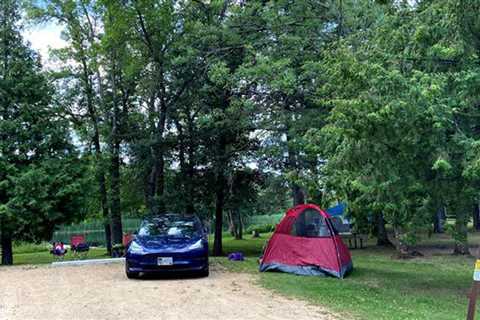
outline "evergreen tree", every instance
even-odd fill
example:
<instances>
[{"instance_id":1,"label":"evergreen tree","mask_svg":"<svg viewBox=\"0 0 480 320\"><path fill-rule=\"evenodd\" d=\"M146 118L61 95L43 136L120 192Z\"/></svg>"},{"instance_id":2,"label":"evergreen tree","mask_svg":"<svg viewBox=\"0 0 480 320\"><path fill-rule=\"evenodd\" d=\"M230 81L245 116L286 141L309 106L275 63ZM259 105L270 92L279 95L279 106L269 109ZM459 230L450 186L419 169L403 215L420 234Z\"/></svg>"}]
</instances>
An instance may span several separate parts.
<instances>
[{"instance_id":1,"label":"evergreen tree","mask_svg":"<svg viewBox=\"0 0 480 320\"><path fill-rule=\"evenodd\" d=\"M74 148L69 142L68 124L59 117L56 109L51 104L52 89L42 71L38 56L25 44L20 34L19 19L19 11L16 0L7 0L0 3L0 153L0 226L2 253L2 264L12 264L12 243L13 239L34 241L49 240L56 225L73 220L81 213L79 198L82 193L83 171L82 161L78 159Z\"/></svg>"}]
</instances>

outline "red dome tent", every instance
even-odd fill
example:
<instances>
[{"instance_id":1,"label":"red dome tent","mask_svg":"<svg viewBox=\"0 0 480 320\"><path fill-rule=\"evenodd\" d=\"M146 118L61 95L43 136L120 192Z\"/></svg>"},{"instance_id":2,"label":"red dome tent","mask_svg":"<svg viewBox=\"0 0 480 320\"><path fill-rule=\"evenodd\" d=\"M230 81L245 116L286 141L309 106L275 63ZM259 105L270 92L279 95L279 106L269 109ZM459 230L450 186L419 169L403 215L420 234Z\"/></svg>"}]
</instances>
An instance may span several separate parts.
<instances>
[{"instance_id":1,"label":"red dome tent","mask_svg":"<svg viewBox=\"0 0 480 320\"><path fill-rule=\"evenodd\" d=\"M304 275L331 276L342 278L354 268L349 251L333 226L328 214L315 205L308 204L306 205L299 205L289 210L277 226L275 231L268 243L261 262L260 271L280 271Z\"/></svg>"}]
</instances>

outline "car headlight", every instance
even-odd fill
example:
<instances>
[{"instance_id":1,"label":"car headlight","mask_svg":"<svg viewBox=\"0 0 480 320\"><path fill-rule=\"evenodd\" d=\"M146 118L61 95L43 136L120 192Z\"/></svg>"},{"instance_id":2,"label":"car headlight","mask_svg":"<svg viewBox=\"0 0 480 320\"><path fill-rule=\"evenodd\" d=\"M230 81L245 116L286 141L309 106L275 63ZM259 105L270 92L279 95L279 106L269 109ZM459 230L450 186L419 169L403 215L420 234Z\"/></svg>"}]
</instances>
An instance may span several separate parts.
<instances>
[{"instance_id":1,"label":"car headlight","mask_svg":"<svg viewBox=\"0 0 480 320\"><path fill-rule=\"evenodd\" d=\"M202 239L199 240L195 243L188 247L189 250L192 250L203 249L204 246L203 243Z\"/></svg>"},{"instance_id":2,"label":"car headlight","mask_svg":"<svg viewBox=\"0 0 480 320\"><path fill-rule=\"evenodd\" d=\"M128 249L129 252L133 254L143 254L144 252L144 251L143 247L136 242L134 241L132 241L129 246Z\"/></svg>"}]
</instances>

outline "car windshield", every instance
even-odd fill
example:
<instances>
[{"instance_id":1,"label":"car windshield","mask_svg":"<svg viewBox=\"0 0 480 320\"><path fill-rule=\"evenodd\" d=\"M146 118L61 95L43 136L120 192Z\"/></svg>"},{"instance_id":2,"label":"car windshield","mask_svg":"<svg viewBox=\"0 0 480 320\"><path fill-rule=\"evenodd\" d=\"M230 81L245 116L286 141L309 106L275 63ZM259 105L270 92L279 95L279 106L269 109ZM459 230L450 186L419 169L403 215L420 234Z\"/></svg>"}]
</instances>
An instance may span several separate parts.
<instances>
[{"instance_id":1,"label":"car windshield","mask_svg":"<svg viewBox=\"0 0 480 320\"><path fill-rule=\"evenodd\" d=\"M163 236L185 238L191 238L200 235L200 222L193 217L187 217L179 215L165 215L144 220L139 230L138 235L141 236Z\"/></svg>"}]
</instances>

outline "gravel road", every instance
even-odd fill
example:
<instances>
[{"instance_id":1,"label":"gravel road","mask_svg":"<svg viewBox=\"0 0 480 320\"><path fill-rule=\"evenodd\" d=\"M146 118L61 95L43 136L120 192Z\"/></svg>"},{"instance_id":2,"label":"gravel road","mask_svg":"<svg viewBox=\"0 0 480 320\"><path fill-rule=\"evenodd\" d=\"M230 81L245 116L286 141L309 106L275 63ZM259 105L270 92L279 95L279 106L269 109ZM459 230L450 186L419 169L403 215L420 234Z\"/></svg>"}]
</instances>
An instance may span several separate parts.
<instances>
[{"instance_id":1,"label":"gravel road","mask_svg":"<svg viewBox=\"0 0 480 320\"><path fill-rule=\"evenodd\" d=\"M299 320L308 319L329 320L336 319L333 315L320 307L310 305L302 301L285 298L255 285L255 275L230 273L214 267L209 278L152 279L126 280L122 263L106 265L72 266L54 268L49 266L32 266L0 268L0 320L22 320L37 319L41 320L108 319L116 320L135 319L149 320L191 319L197 320L210 319L282 319Z\"/></svg>"}]
</instances>

